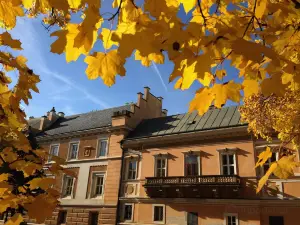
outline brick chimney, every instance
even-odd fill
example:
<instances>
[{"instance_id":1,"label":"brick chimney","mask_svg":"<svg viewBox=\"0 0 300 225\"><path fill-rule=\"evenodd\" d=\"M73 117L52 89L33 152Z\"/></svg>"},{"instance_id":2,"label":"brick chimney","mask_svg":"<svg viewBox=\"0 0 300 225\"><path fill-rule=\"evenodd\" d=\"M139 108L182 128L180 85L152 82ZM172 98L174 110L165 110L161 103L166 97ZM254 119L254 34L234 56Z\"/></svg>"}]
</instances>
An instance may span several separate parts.
<instances>
[{"instance_id":1,"label":"brick chimney","mask_svg":"<svg viewBox=\"0 0 300 225\"><path fill-rule=\"evenodd\" d=\"M51 107L53 108L49 111L48 111L46 115L41 117L40 123L39 130L43 130L47 127L54 123L58 118L64 117L64 113L63 112L59 112L57 115L56 112L55 107Z\"/></svg>"}]
</instances>

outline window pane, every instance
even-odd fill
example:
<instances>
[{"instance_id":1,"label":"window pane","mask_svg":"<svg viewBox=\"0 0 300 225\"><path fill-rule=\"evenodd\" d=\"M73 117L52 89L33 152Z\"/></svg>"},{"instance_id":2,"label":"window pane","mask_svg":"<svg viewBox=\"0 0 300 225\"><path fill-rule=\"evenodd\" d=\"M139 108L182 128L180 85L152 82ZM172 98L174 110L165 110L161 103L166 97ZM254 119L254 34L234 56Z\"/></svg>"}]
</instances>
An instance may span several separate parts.
<instances>
[{"instance_id":1,"label":"window pane","mask_svg":"<svg viewBox=\"0 0 300 225\"><path fill-rule=\"evenodd\" d=\"M222 161L223 165L227 165L227 155L222 155Z\"/></svg>"},{"instance_id":2,"label":"window pane","mask_svg":"<svg viewBox=\"0 0 300 225\"><path fill-rule=\"evenodd\" d=\"M132 205L125 205L124 216L124 220L131 220L132 218Z\"/></svg>"},{"instance_id":3,"label":"window pane","mask_svg":"<svg viewBox=\"0 0 300 225\"><path fill-rule=\"evenodd\" d=\"M107 140L101 140L100 143L99 147L100 146L99 156L106 156L107 150Z\"/></svg>"},{"instance_id":4,"label":"window pane","mask_svg":"<svg viewBox=\"0 0 300 225\"><path fill-rule=\"evenodd\" d=\"M198 167L199 169L198 160L198 156L196 155L186 155L185 157L185 161L186 175L198 175Z\"/></svg>"},{"instance_id":5,"label":"window pane","mask_svg":"<svg viewBox=\"0 0 300 225\"><path fill-rule=\"evenodd\" d=\"M68 176L67 176L63 179L65 179L64 182L64 189L63 191L64 197L69 196L72 194L73 182L73 178Z\"/></svg>"},{"instance_id":6,"label":"window pane","mask_svg":"<svg viewBox=\"0 0 300 225\"><path fill-rule=\"evenodd\" d=\"M136 179L137 162L138 161L129 161L128 170L128 179Z\"/></svg>"},{"instance_id":7,"label":"window pane","mask_svg":"<svg viewBox=\"0 0 300 225\"><path fill-rule=\"evenodd\" d=\"M234 166L229 166L230 170L229 176L230 175L234 175Z\"/></svg>"},{"instance_id":8,"label":"window pane","mask_svg":"<svg viewBox=\"0 0 300 225\"><path fill-rule=\"evenodd\" d=\"M103 194L103 187L104 177L102 176L96 175L94 178L94 185L93 196L98 196Z\"/></svg>"},{"instance_id":9,"label":"window pane","mask_svg":"<svg viewBox=\"0 0 300 225\"><path fill-rule=\"evenodd\" d=\"M234 155L228 155L229 159L229 164L234 164Z\"/></svg>"},{"instance_id":10,"label":"window pane","mask_svg":"<svg viewBox=\"0 0 300 225\"><path fill-rule=\"evenodd\" d=\"M228 170L227 166L223 166L223 175L228 175Z\"/></svg>"},{"instance_id":11,"label":"window pane","mask_svg":"<svg viewBox=\"0 0 300 225\"><path fill-rule=\"evenodd\" d=\"M77 143L75 144L71 144L71 148L70 159L76 159L77 158L78 144Z\"/></svg>"},{"instance_id":12,"label":"window pane","mask_svg":"<svg viewBox=\"0 0 300 225\"><path fill-rule=\"evenodd\" d=\"M165 168L165 159L161 159L161 167L164 168Z\"/></svg>"},{"instance_id":13,"label":"window pane","mask_svg":"<svg viewBox=\"0 0 300 225\"><path fill-rule=\"evenodd\" d=\"M161 168L161 159L157 159L157 168Z\"/></svg>"},{"instance_id":14,"label":"window pane","mask_svg":"<svg viewBox=\"0 0 300 225\"><path fill-rule=\"evenodd\" d=\"M163 221L163 206L154 206L154 221Z\"/></svg>"},{"instance_id":15,"label":"window pane","mask_svg":"<svg viewBox=\"0 0 300 225\"><path fill-rule=\"evenodd\" d=\"M194 212L188 212L187 217L187 225L198 225L198 213Z\"/></svg>"},{"instance_id":16,"label":"window pane","mask_svg":"<svg viewBox=\"0 0 300 225\"><path fill-rule=\"evenodd\" d=\"M274 153L272 153L271 162L275 162L276 160L276 153L272 152Z\"/></svg>"}]
</instances>

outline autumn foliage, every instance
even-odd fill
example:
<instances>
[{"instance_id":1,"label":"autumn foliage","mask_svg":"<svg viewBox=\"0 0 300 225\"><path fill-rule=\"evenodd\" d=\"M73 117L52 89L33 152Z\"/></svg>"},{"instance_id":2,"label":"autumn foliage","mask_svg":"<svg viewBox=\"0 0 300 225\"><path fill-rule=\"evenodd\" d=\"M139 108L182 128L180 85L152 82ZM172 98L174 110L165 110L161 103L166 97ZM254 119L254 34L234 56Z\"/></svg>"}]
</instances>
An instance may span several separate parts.
<instances>
[{"instance_id":1,"label":"autumn foliage","mask_svg":"<svg viewBox=\"0 0 300 225\"><path fill-rule=\"evenodd\" d=\"M163 64L168 58L174 65L174 69L169 78L170 82L175 82L175 88L183 90L189 89L196 82L199 88L190 104L190 111L196 110L201 114L205 113L212 103L219 108L229 100L238 103L244 101L244 106L241 112L243 119L249 123L249 130L259 137L270 139L277 135L285 148L292 149L272 165L259 184L258 190L262 187L271 173L283 179L293 174L294 167L299 166L294 155L299 146L299 123L300 43L300 3L296 0L150 0L113 0L111 9L103 9L100 0L0 0L0 26L7 30L15 28L17 17L43 18L44 26L51 31L51 36L55 39L51 46L51 52L65 55L67 62L76 61L82 54L87 65L86 74L89 79L101 77L104 83L109 86L114 85L117 75L126 76L126 71L124 65L129 57L133 56L138 62L147 67L152 63ZM12 157L19 148L27 154L31 148L22 130L26 124L25 113L18 107L22 101L27 104L31 96L30 91L38 92L36 85L40 78L26 66L26 60L22 55L11 54L6 48L0 52L0 63L4 66L0 75L0 122L1 154L7 153L8 157ZM18 53L21 49L21 43L10 36L9 32L5 31L0 36L0 44ZM0 189L0 206L4 198L12 195L12 189L7 187L9 176L1 173L1 184L5 187ZM10 70L17 70L20 78L14 87L9 88L10 79L8 75ZM261 166L271 155L268 147L260 156L257 166ZM238 70L238 74L231 74L225 65L225 61ZM104 50L98 53L94 48L96 42L101 42ZM28 162L24 162L18 166L25 176ZM74 17L81 20L77 23L72 22ZM11 168L11 162L2 161ZM33 202L44 197L33 198ZM11 208L18 208L18 204L14 204Z\"/></svg>"}]
</instances>

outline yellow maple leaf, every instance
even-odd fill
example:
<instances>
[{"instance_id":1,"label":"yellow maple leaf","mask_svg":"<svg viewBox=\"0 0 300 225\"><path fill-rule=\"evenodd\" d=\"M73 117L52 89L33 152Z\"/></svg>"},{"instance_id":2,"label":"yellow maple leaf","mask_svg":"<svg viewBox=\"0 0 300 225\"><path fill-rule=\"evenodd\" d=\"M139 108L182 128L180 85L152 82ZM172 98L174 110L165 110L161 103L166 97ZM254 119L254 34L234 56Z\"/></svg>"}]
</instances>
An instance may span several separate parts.
<instances>
[{"instance_id":1,"label":"yellow maple leaf","mask_svg":"<svg viewBox=\"0 0 300 225\"><path fill-rule=\"evenodd\" d=\"M98 30L102 24L103 20L99 13L99 8L93 6L89 6L85 11L84 13L85 17L83 21L78 27L78 32L75 38L74 39L74 46L75 48L79 48L83 47L87 53L88 52L93 48L93 47L97 39Z\"/></svg>"},{"instance_id":2,"label":"yellow maple leaf","mask_svg":"<svg viewBox=\"0 0 300 225\"><path fill-rule=\"evenodd\" d=\"M196 0L179 0L180 3L182 3L185 11L187 13L192 9L193 9L196 3Z\"/></svg>"},{"instance_id":3,"label":"yellow maple leaf","mask_svg":"<svg viewBox=\"0 0 300 225\"><path fill-rule=\"evenodd\" d=\"M24 13L20 3L20 1L14 1L16 0L10 1L4 0L0 0L0 22L1 20L0 27L1 27L9 30L15 27L16 23L16 17L19 16L24 16Z\"/></svg>"},{"instance_id":4,"label":"yellow maple leaf","mask_svg":"<svg viewBox=\"0 0 300 225\"><path fill-rule=\"evenodd\" d=\"M48 177L44 178L35 178L28 182L30 190L32 190L38 188L38 187L42 189L46 190L51 187L50 186L55 184L55 179Z\"/></svg>"},{"instance_id":5,"label":"yellow maple leaf","mask_svg":"<svg viewBox=\"0 0 300 225\"><path fill-rule=\"evenodd\" d=\"M283 96L285 92L287 85L283 84L281 79L281 75L279 74L275 74L268 78L264 79L261 84L261 89L262 93L266 96L268 96L272 94L274 94L278 96Z\"/></svg>"},{"instance_id":6,"label":"yellow maple leaf","mask_svg":"<svg viewBox=\"0 0 300 225\"><path fill-rule=\"evenodd\" d=\"M28 215L31 219L32 218L36 219L37 223L43 223L46 218L51 216L58 203L58 201L53 197L47 194L41 194L36 197L35 197L31 203L27 204L24 205L24 208L28 211Z\"/></svg>"},{"instance_id":7,"label":"yellow maple leaf","mask_svg":"<svg viewBox=\"0 0 300 225\"><path fill-rule=\"evenodd\" d=\"M262 166L263 166L268 159L272 156L272 153L270 147L267 147L265 151L261 152L258 157L258 160L255 166L255 167Z\"/></svg>"},{"instance_id":8,"label":"yellow maple leaf","mask_svg":"<svg viewBox=\"0 0 300 225\"><path fill-rule=\"evenodd\" d=\"M295 168L300 166L300 162L296 162L295 159L296 155L292 155L288 156L284 156L280 159L277 162L277 166L273 173L275 173L273 174L281 179L285 179L289 178L289 177L294 175L294 170Z\"/></svg>"},{"instance_id":9,"label":"yellow maple leaf","mask_svg":"<svg viewBox=\"0 0 300 225\"><path fill-rule=\"evenodd\" d=\"M21 50L22 49L21 46L21 42L18 40L13 39L10 34L11 33L5 32L1 34L0 35L0 45L3 45L8 46L12 48L17 50Z\"/></svg>"},{"instance_id":10,"label":"yellow maple leaf","mask_svg":"<svg viewBox=\"0 0 300 225\"><path fill-rule=\"evenodd\" d=\"M264 15L266 8L268 0L259 0L257 3L256 9L255 11L255 15L258 19L262 18L263 14Z\"/></svg>"},{"instance_id":11,"label":"yellow maple leaf","mask_svg":"<svg viewBox=\"0 0 300 225\"><path fill-rule=\"evenodd\" d=\"M18 225L22 222L24 221L24 220L21 214L17 213L13 215L5 224L6 225Z\"/></svg>"},{"instance_id":12,"label":"yellow maple leaf","mask_svg":"<svg viewBox=\"0 0 300 225\"><path fill-rule=\"evenodd\" d=\"M255 80L244 80L242 86L243 86L244 94L245 97L248 97L254 94L258 94L259 90L259 85L257 81Z\"/></svg>"},{"instance_id":13,"label":"yellow maple leaf","mask_svg":"<svg viewBox=\"0 0 300 225\"><path fill-rule=\"evenodd\" d=\"M226 70L222 69L223 70L217 70L215 73L218 79L220 80L224 79L222 78L226 76Z\"/></svg>"},{"instance_id":14,"label":"yellow maple leaf","mask_svg":"<svg viewBox=\"0 0 300 225\"><path fill-rule=\"evenodd\" d=\"M205 72L204 78L202 79L203 78L198 78L198 81L203 85L208 87L213 79L214 79L213 75L211 73Z\"/></svg>"},{"instance_id":15,"label":"yellow maple leaf","mask_svg":"<svg viewBox=\"0 0 300 225\"><path fill-rule=\"evenodd\" d=\"M68 3L71 9L77 9L81 6L82 0L68 0Z\"/></svg>"},{"instance_id":16,"label":"yellow maple leaf","mask_svg":"<svg viewBox=\"0 0 300 225\"><path fill-rule=\"evenodd\" d=\"M13 187L7 183L5 182L0 182L0 196L1 198L4 194L9 193L11 192Z\"/></svg>"},{"instance_id":17,"label":"yellow maple leaf","mask_svg":"<svg viewBox=\"0 0 300 225\"><path fill-rule=\"evenodd\" d=\"M192 110L197 110L199 114L199 115L203 115L208 109L212 102L215 98L215 96L211 93L211 89L204 87L205 88L200 88L196 93L194 99L190 102L189 111L190 112L194 111Z\"/></svg>"},{"instance_id":18,"label":"yellow maple leaf","mask_svg":"<svg viewBox=\"0 0 300 225\"><path fill-rule=\"evenodd\" d=\"M277 167L277 163L275 162L276 163L272 163L270 167L264 176L259 180L258 185L256 191L256 193L258 193L266 183L269 177L274 171Z\"/></svg>"},{"instance_id":19,"label":"yellow maple leaf","mask_svg":"<svg viewBox=\"0 0 300 225\"><path fill-rule=\"evenodd\" d=\"M57 36L58 38L56 41L51 44L51 52L59 54L62 54L64 51L66 55L66 60L67 62L76 61L81 54L87 55L88 53L85 48L86 47L82 46L78 48L74 46L74 40L80 32L78 28L80 26L77 24L73 24L69 23L66 28L67 29L61 30L59 30L52 33L51 36Z\"/></svg>"},{"instance_id":20,"label":"yellow maple leaf","mask_svg":"<svg viewBox=\"0 0 300 225\"><path fill-rule=\"evenodd\" d=\"M239 102L241 97L240 92L241 88L241 84L236 83L232 80L226 84L215 84L212 89L212 92L215 96L215 105L216 107L221 108L222 105L226 103L227 99L229 99L233 101L238 103Z\"/></svg>"},{"instance_id":21,"label":"yellow maple leaf","mask_svg":"<svg viewBox=\"0 0 300 225\"><path fill-rule=\"evenodd\" d=\"M111 38L114 31L110 30L106 28L102 28L101 34L100 37L103 42L103 45L105 49L110 49L113 45L117 46L119 45L118 42L113 41Z\"/></svg>"},{"instance_id":22,"label":"yellow maple leaf","mask_svg":"<svg viewBox=\"0 0 300 225\"><path fill-rule=\"evenodd\" d=\"M87 70L86 68L86 73L89 79L95 79L99 77L100 76L103 80L106 85L110 86L114 84L115 82L115 77L119 74L120 76L124 76L126 71L124 67L125 61L125 60L121 58L117 51L118 50L112 50L105 54L100 52L94 53L93 55L85 57L85 61L88 65Z\"/></svg>"},{"instance_id":23,"label":"yellow maple leaf","mask_svg":"<svg viewBox=\"0 0 300 225\"><path fill-rule=\"evenodd\" d=\"M0 173L0 182L4 181L8 181L7 180L10 174L6 173L2 173L1 175Z\"/></svg>"}]
</instances>

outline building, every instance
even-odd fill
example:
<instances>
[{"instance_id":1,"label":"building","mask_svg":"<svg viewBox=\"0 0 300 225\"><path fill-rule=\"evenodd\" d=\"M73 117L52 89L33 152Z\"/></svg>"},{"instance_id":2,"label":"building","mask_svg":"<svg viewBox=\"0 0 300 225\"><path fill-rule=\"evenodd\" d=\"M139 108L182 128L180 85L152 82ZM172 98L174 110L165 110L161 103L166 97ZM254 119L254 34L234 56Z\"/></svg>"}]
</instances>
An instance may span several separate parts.
<instances>
[{"instance_id":1,"label":"building","mask_svg":"<svg viewBox=\"0 0 300 225\"><path fill-rule=\"evenodd\" d=\"M121 142L124 153L119 211L119 224L135 224L202 225L296 225L300 224L298 217L300 210L300 170L295 171L295 176L287 180L278 179L272 176L268 183L260 193L256 194L255 189L259 179L269 167L272 161L279 157L275 147L278 142L273 142L273 155L262 168L254 169L258 154L269 144L262 140L255 140L247 131L247 124L240 123L240 115L237 107L226 107L219 109L212 108L201 117L195 113L145 119ZM299 161L299 151L296 157Z\"/></svg>"},{"instance_id":2,"label":"building","mask_svg":"<svg viewBox=\"0 0 300 225\"><path fill-rule=\"evenodd\" d=\"M52 217L46 220L44 224L70 224L75 225L116 224L118 199L122 161L122 149L120 143L136 126L143 119L153 118L166 116L166 111L162 109L162 98L153 96L150 92L147 86L144 90L144 94L138 93L137 103L113 108L76 115L66 116L62 112L56 113L54 108L44 116L40 118L31 118L29 121L31 131L35 133L39 145L52 154L66 159L67 165L65 166L77 174L76 178L65 175L62 177L56 177L57 183L55 187L61 194L61 205L55 211ZM49 158L48 165L51 165L51 158Z\"/></svg>"}]
</instances>

